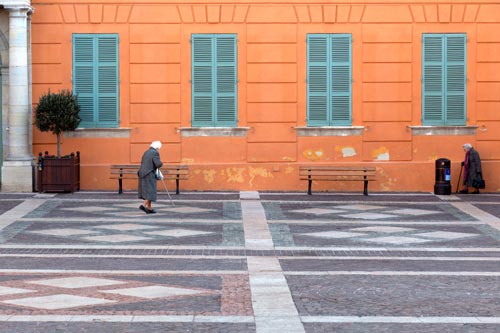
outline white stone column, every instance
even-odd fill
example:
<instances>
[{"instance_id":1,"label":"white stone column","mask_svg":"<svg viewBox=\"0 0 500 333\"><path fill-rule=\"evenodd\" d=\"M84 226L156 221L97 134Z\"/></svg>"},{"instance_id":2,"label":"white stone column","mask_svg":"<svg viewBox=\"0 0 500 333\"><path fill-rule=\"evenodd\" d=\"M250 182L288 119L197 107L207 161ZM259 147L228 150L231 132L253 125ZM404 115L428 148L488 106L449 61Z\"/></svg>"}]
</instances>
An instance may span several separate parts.
<instances>
[{"instance_id":1,"label":"white stone column","mask_svg":"<svg viewBox=\"0 0 500 333\"><path fill-rule=\"evenodd\" d=\"M8 124L6 129L8 133L7 155L2 167L2 191L8 191L31 192L33 188L33 165L34 159L30 149L31 145L30 140L31 112L29 96L29 71L28 56L29 30L28 17L33 11L32 7L28 6L9 6L7 5L3 7L9 11L9 97Z\"/></svg>"}]
</instances>

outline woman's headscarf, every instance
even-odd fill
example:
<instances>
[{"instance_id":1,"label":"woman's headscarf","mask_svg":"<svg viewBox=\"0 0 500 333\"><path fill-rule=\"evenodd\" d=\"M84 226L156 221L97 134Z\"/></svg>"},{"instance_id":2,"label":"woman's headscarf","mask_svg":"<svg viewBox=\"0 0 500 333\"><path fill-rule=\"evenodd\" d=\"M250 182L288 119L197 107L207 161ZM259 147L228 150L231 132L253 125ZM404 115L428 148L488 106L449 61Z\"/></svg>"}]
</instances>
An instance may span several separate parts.
<instances>
[{"instance_id":1,"label":"woman's headscarf","mask_svg":"<svg viewBox=\"0 0 500 333\"><path fill-rule=\"evenodd\" d=\"M155 149L160 149L162 145L163 144L159 141L153 141L150 146L151 147Z\"/></svg>"}]
</instances>

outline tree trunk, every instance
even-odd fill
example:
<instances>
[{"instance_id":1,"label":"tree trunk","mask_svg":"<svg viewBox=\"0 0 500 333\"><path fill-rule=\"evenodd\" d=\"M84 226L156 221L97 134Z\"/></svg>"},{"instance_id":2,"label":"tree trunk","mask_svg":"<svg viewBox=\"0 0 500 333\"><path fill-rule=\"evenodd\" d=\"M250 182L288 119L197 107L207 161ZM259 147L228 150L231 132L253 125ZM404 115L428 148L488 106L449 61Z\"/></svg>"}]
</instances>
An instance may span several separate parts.
<instances>
[{"instance_id":1,"label":"tree trunk","mask_svg":"<svg viewBox=\"0 0 500 333\"><path fill-rule=\"evenodd\" d=\"M60 138L61 134L57 134L57 157L59 158L61 157L60 144L60 140L61 142Z\"/></svg>"}]
</instances>

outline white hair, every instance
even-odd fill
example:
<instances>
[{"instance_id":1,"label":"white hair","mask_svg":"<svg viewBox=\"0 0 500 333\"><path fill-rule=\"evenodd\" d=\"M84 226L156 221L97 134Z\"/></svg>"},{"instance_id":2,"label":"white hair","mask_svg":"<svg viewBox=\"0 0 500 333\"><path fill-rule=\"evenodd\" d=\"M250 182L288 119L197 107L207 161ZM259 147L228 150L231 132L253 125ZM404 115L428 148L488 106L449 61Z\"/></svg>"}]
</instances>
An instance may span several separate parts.
<instances>
[{"instance_id":1,"label":"white hair","mask_svg":"<svg viewBox=\"0 0 500 333\"><path fill-rule=\"evenodd\" d=\"M153 141L150 146L151 147L155 149L160 149L162 145L163 144L159 141Z\"/></svg>"},{"instance_id":2,"label":"white hair","mask_svg":"<svg viewBox=\"0 0 500 333\"><path fill-rule=\"evenodd\" d=\"M467 149L471 149L472 147L473 146L469 143L467 143L463 145L463 148Z\"/></svg>"}]
</instances>

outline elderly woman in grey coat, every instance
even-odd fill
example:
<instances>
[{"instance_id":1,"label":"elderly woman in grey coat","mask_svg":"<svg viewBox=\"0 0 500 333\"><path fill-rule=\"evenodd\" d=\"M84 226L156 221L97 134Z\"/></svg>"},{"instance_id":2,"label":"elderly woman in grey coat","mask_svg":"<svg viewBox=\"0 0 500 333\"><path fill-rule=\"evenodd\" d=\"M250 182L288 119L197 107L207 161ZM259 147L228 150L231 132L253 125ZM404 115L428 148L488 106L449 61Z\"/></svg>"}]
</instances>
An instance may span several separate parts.
<instances>
[{"instance_id":1,"label":"elderly woman in grey coat","mask_svg":"<svg viewBox=\"0 0 500 333\"><path fill-rule=\"evenodd\" d=\"M155 176L155 170L161 167L163 163L160 158L159 150L162 145L160 141L153 141L150 146L149 149L145 151L142 157L140 168L138 172L138 197L144 200L144 204L139 207L142 210L147 214L152 214L157 212L152 207L152 202L156 202L157 196L157 180Z\"/></svg>"},{"instance_id":2,"label":"elderly woman in grey coat","mask_svg":"<svg viewBox=\"0 0 500 333\"><path fill-rule=\"evenodd\" d=\"M468 193L468 188L472 186L474 178L482 177L482 169L481 160L478 152L474 149L472 145L467 143L462 146L465 152L465 157L462 163L464 170L463 188L459 193ZM473 194L479 194L479 189L474 187Z\"/></svg>"}]
</instances>

